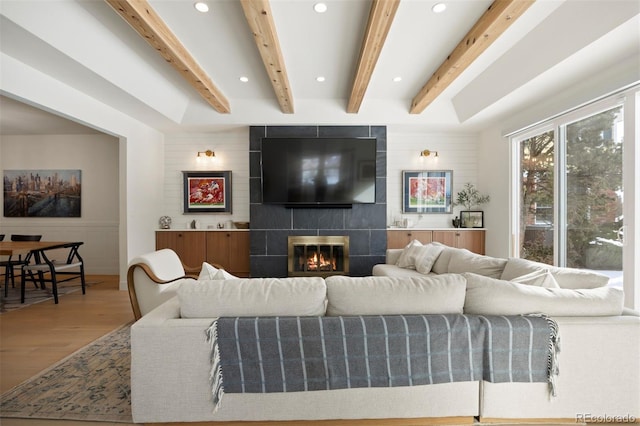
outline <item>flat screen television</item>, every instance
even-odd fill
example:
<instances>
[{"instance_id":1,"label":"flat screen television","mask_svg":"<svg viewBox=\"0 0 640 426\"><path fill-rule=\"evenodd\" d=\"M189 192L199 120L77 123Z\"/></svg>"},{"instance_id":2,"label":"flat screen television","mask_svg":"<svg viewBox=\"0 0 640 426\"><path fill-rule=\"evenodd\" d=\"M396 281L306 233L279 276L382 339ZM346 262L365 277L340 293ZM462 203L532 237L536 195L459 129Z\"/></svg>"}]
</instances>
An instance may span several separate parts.
<instances>
[{"instance_id":1,"label":"flat screen television","mask_svg":"<svg viewBox=\"0 0 640 426\"><path fill-rule=\"evenodd\" d=\"M263 204L283 204L291 206L346 207L361 203L375 203L376 169L376 138L262 138L262 188Z\"/></svg>"}]
</instances>

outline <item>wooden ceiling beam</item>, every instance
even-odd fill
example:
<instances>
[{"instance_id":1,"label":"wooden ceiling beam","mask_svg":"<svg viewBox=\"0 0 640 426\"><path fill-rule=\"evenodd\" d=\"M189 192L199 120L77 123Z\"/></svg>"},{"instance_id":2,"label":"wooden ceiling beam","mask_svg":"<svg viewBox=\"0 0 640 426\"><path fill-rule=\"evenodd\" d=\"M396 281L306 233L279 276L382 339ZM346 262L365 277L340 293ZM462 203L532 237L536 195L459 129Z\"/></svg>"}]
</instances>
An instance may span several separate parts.
<instances>
[{"instance_id":1,"label":"wooden ceiling beam","mask_svg":"<svg viewBox=\"0 0 640 426\"><path fill-rule=\"evenodd\" d=\"M221 113L230 113L229 102L221 91L217 88L209 77L156 12L150 5L147 0L105 0L122 18L132 26L134 30L159 52L166 61L170 63L205 100L217 111Z\"/></svg>"},{"instance_id":2,"label":"wooden ceiling beam","mask_svg":"<svg viewBox=\"0 0 640 426\"><path fill-rule=\"evenodd\" d=\"M368 22L360 52L356 73L347 107L347 113L357 113L359 110L376 64L401 0L374 0L371 6Z\"/></svg>"},{"instance_id":3,"label":"wooden ceiling beam","mask_svg":"<svg viewBox=\"0 0 640 426\"><path fill-rule=\"evenodd\" d=\"M241 4L248 24L253 34L256 45L258 49L276 95L278 102L283 113L293 113L294 109L292 93L288 78L285 64L280 46L274 21L269 2L268 0L241 0Z\"/></svg>"},{"instance_id":4,"label":"wooden ceiling beam","mask_svg":"<svg viewBox=\"0 0 640 426\"><path fill-rule=\"evenodd\" d=\"M495 0L493 3L470 30L414 98L411 105L410 113L419 115L434 100L475 60L505 31L533 4L535 0Z\"/></svg>"}]
</instances>

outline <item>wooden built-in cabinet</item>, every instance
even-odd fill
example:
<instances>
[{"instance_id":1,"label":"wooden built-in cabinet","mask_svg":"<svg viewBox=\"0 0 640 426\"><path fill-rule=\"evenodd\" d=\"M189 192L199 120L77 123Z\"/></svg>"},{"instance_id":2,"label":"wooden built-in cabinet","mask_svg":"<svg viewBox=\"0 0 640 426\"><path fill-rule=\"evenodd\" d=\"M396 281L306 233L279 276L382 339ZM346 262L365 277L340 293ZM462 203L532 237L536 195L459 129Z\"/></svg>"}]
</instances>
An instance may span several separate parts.
<instances>
[{"instance_id":1,"label":"wooden built-in cabinet","mask_svg":"<svg viewBox=\"0 0 640 426\"><path fill-rule=\"evenodd\" d=\"M424 244L431 242L438 242L453 247L460 248L464 248L476 253L485 255L485 230L460 228L462 229L456 229L428 230L422 229L418 230L408 229L387 230L387 248L403 248L413 240L416 239Z\"/></svg>"},{"instance_id":2,"label":"wooden built-in cabinet","mask_svg":"<svg viewBox=\"0 0 640 426\"><path fill-rule=\"evenodd\" d=\"M228 230L190 231L156 231L156 249L169 248L175 251L186 266L195 269L200 268L203 262L214 263L221 266L230 273L239 277L248 277L250 273L249 255L250 251L250 234L248 230Z\"/></svg>"},{"instance_id":3,"label":"wooden built-in cabinet","mask_svg":"<svg viewBox=\"0 0 640 426\"><path fill-rule=\"evenodd\" d=\"M224 267L225 270L238 277L248 277L250 274L250 233L247 231L217 231L213 232L207 232L206 238L207 254L207 262L212 263L216 263Z\"/></svg>"},{"instance_id":4,"label":"wooden built-in cabinet","mask_svg":"<svg viewBox=\"0 0 640 426\"><path fill-rule=\"evenodd\" d=\"M174 250L178 255L184 265L192 269L201 267L202 263L206 261L206 240L204 232L178 231L158 231L156 234L156 250L167 248Z\"/></svg>"}]
</instances>

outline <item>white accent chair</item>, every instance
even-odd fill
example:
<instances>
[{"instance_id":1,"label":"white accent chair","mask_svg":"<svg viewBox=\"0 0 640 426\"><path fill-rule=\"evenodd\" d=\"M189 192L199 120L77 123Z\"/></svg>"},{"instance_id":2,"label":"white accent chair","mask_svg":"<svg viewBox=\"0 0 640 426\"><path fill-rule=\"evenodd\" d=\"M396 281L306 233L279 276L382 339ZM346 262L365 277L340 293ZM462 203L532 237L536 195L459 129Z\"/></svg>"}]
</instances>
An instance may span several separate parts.
<instances>
[{"instance_id":1,"label":"white accent chair","mask_svg":"<svg viewBox=\"0 0 640 426\"><path fill-rule=\"evenodd\" d=\"M184 265L176 253L170 249L163 249L138 256L130 262L127 275L127 280L130 299L135 319L137 320L175 295L178 288L185 279L197 279L198 270L185 269Z\"/></svg>"}]
</instances>

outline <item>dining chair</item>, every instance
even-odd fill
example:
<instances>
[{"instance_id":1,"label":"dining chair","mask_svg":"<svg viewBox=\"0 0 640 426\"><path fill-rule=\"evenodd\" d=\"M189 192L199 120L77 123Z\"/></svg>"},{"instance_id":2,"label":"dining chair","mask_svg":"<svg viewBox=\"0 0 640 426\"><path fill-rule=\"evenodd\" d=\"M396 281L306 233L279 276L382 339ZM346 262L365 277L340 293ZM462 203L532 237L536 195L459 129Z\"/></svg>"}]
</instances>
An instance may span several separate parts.
<instances>
[{"instance_id":1,"label":"dining chair","mask_svg":"<svg viewBox=\"0 0 640 426\"><path fill-rule=\"evenodd\" d=\"M0 267L4 267L5 271L4 284L5 282L5 297L8 297L8 284L10 280L11 286L15 288L15 268L22 267L25 263L25 259L22 255L18 255L18 259L12 259L12 256L9 256L7 260L0 261ZM43 235L35 235L15 234L11 234L11 241L40 241ZM37 289L37 282L36 287Z\"/></svg>"},{"instance_id":2,"label":"dining chair","mask_svg":"<svg viewBox=\"0 0 640 426\"><path fill-rule=\"evenodd\" d=\"M58 283L80 278L81 280L82 294L86 294L86 286L83 260L78 251L83 242L72 242L53 246L33 252L29 253L25 259L28 263L22 266L21 281L21 303L24 303L26 282L31 280L37 286L36 279L44 285L45 282L50 282L52 286L52 290L55 304L58 304ZM53 258L54 253L52 251L58 252L62 250L66 250L66 260L62 261ZM30 263L31 258L36 258L37 263ZM61 276L69 276L61 280ZM34 277L37 272L38 278Z\"/></svg>"}]
</instances>

